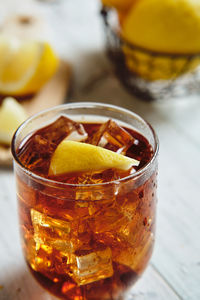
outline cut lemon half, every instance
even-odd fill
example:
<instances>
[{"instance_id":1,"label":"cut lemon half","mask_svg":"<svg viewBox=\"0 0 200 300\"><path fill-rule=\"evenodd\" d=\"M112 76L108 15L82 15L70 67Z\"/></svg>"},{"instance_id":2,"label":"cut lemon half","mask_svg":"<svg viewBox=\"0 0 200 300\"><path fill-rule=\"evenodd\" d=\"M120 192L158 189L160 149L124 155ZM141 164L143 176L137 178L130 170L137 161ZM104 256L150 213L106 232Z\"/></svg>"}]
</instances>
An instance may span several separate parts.
<instances>
[{"instance_id":1,"label":"cut lemon half","mask_svg":"<svg viewBox=\"0 0 200 300\"><path fill-rule=\"evenodd\" d=\"M98 146L80 142L72 141L65 139L58 145L52 157L49 170L49 175L56 175L73 172L95 171L102 170L113 168L123 170L127 170L134 166L138 166L139 161L130 158Z\"/></svg>"},{"instance_id":2,"label":"cut lemon half","mask_svg":"<svg viewBox=\"0 0 200 300\"><path fill-rule=\"evenodd\" d=\"M57 68L58 64L58 59L53 50L49 44L45 42L33 41L22 41L16 38L12 37L5 36L1 36L0 39L0 93L8 95L25 95L34 93L38 91L52 76L55 72Z\"/></svg>"},{"instance_id":3,"label":"cut lemon half","mask_svg":"<svg viewBox=\"0 0 200 300\"><path fill-rule=\"evenodd\" d=\"M18 103L14 98L8 97L6 98L5 98L1 106L0 107L0 143L9 145L11 141L13 135L18 126L27 118L27 116L21 104Z\"/></svg>"}]
</instances>

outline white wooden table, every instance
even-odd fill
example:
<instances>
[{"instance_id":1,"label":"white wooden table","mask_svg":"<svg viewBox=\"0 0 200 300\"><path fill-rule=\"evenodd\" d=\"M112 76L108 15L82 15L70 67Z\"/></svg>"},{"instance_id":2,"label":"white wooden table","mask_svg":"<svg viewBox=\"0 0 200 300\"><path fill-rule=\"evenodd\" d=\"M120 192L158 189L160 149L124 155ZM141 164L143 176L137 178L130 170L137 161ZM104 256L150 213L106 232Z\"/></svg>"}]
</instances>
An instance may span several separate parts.
<instances>
[{"instance_id":1,"label":"white wooden table","mask_svg":"<svg viewBox=\"0 0 200 300\"><path fill-rule=\"evenodd\" d=\"M10 11L40 13L44 16L51 26L51 32L50 39L61 56L71 61L74 69L74 89L71 101L95 101L111 103L128 108L138 113L152 124L156 130L160 140L158 205L157 220L157 234L155 250L150 264L143 276L135 285L127 299L144 300L200 300L200 147L200 95L184 99L150 103L143 102L130 95L126 92L112 73L111 67L104 54L104 42L102 24L99 14L99 0L60 0L49 2L34 1L34 10L31 1L15 0L0 0L1 20ZM0 168L0 300L49 300L53 298L44 291L35 281L29 273L23 259L20 247L18 229L14 178L12 169L4 169Z\"/></svg>"}]
</instances>

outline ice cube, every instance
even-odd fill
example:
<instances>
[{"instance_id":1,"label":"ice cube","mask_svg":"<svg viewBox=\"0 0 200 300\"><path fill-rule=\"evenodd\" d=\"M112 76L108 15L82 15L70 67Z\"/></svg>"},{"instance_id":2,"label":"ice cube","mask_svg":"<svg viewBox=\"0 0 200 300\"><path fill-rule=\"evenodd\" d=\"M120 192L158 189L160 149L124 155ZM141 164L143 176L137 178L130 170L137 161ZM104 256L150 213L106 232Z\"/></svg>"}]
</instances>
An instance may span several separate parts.
<instances>
[{"instance_id":1,"label":"ice cube","mask_svg":"<svg viewBox=\"0 0 200 300\"><path fill-rule=\"evenodd\" d=\"M52 257L52 252L53 252L52 248L44 245L40 245L43 247L38 247L35 242L33 238L26 242L25 250L25 254L26 258L33 270L38 271L50 271L52 268L52 263L53 259L51 259Z\"/></svg>"},{"instance_id":2,"label":"ice cube","mask_svg":"<svg viewBox=\"0 0 200 300\"><path fill-rule=\"evenodd\" d=\"M87 139L88 135L85 131L82 125L80 123L80 127L81 131L79 130L80 131L76 130L72 131L66 138L68 140L76 141L78 142L83 141Z\"/></svg>"},{"instance_id":3,"label":"ice cube","mask_svg":"<svg viewBox=\"0 0 200 300\"><path fill-rule=\"evenodd\" d=\"M60 116L56 121L45 127L40 129L37 133L38 134L42 136L49 141L56 144L57 145L66 137L71 135L75 137L77 141L78 140L83 140L87 138L87 134L82 124L80 124L70 119L65 116Z\"/></svg>"},{"instance_id":4,"label":"ice cube","mask_svg":"<svg viewBox=\"0 0 200 300\"><path fill-rule=\"evenodd\" d=\"M103 124L102 124L98 131L94 134L90 142L91 144L100 146L104 148L108 149L121 154L125 154L128 148L133 144L135 140L126 130L121 127L115 122L112 120L110 120Z\"/></svg>"},{"instance_id":5,"label":"ice cube","mask_svg":"<svg viewBox=\"0 0 200 300\"><path fill-rule=\"evenodd\" d=\"M31 209L31 218L33 226L34 232L34 238L36 245L37 249L41 245L45 245L57 250L67 255L68 253L72 251L73 246L70 239L70 235L71 227L70 222L69 222L62 220L53 218L33 209Z\"/></svg>"},{"instance_id":6,"label":"ice cube","mask_svg":"<svg viewBox=\"0 0 200 300\"><path fill-rule=\"evenodd\" d=\"M107 169L105 170L98 171L80 172L79 174L75 173L65 174L65 176L62 175L62 181L66 183L83 185L92 184L99 184L108 182L116 180L120 178L121 178L121 172L120 174L114 170L112 169ZM56 179L59 180L59 176L57 176ZM127 175L128 174L124 175L127 176Z\"/></svg>"},{"instance_id":7,"label":"ice cube","mask_svg":"<svg viewBox=\"0 0 200 300\"><path fill-rule=\"evenodd\" d=\"M77 207L85 207L83 206L90 208L92 204L91 201L101 201L108 200L112 201L113 198L114 200L115 194L115 190L118 188L114 186L112 187L112 191L108 192L100 190L100 188L95 187L87 191L84 189L79 188L76 193L76 200L80 202L77 203ZM90 201L90 203L84 204L84 202L81 203L80 201Z\"/></svg>"},{"instance_id":8,"label":"ice cube","mask_svg":"<svg viewBox=\"0 0 200 300\"><path fill-rule=\"evenodd\" d=\"M87 201L88 203L87 205L89 210L93 205L96 205L91 202L98 201L110 201L110 202L114 200L117 194L118 190L118 184L114 182L113 183L103 187L101 184L106 182L113 181L117 180L119 178L117 173L112 169L106 169L108 170L92 172L88 172L77 177L77 183L79 184L83 184L86 186L80 186L76 188L76 200L80 203L83 201L82 204L80 204L83 208L85 202ZM92 188L85 185L87 185L88 184L95 184Z\"/></svg>"},{"instance_id":9,"label":"ice cube","mask_svg":"<svg viewBox=\"0 0 200 300\"><path fill-rule=\"evenodd\" d=\"M105 169L107 170L99 171L87 172L82 174L82 175L78 177L78 183L81 184L99 184L116 180L120 178L117 172L114 171L116 170L110 169Z\"/></svg>"},{"instance_id":10,"label":"ice cube","mask_svg":"<svg viewBox=\"0 0 200 300\"><path fill-rule=\"evenodd\" d=\"M130 221L132 221L134 217L139 204L139 200L138 195L131 187L129 187L131 192L127 193L123 185L122 184L119 188L117 197L116 198L116 206L120 212L121 211L129 220Z\"/></svg>"},{"instance_id":11,"label":"ice cube","mask_svg":"<svg viewBox=\"0 0 200 300\"><path fill-rule=\"evenodd\" d=\"M92 248L93 231L91 230L88 218L80 218L77 228L73 233L72 241L74 246L75 251L84 250L91 250Z\"/></svg>"},{"instance_id":12,"label":"ice cube","mask_svg":"<svg viewBox=\"0 0 200 300\"><path fill-rule=\"evenodd\" d=\"M31 218L33 226L33 231L32 244L28 240L27 247L29 247L27 258L30 264L34 270L39 271L46 274L49 278L52 276L51 273L56 271L60 275L64 274L68 274L70 271L69 265L73 262L73 257L74 245L73 241L70 236L71 231L71 227L69 222L53 218L33 209L31 211Z\"/></svg>"},{"instance_id":13,"label":"ice cube","mask_svg":"<svg viewBox=\"0 0 200 300\"><path fill-rule=\"evenodd\" d=\"M103 208L94 214L94 218L91 221L92 226L93 230L95 233L96 234L109 231L109 232L113 232L119 231L119 229L124 227L125 224L127 224L128 220L127 218L123 213L116 209L115 204L115 202L114 201L112 205L107 205L107 207L101 207Z\"/></svg>"},{"instance_id":14,"label":"ice cube","mask_svg":"<svg viewBox=\"0 0 200 300\"><path fill-rule=\"evenodd\" d=\"M48 174L50 159L58 144L65 138L72 139L78 141L82 141L87 139L87 134L82 124L80 124L66 117L60 116L56 121L49 125L38 130L32 137L27 140L26 144L23 143L20 147L18 154L19 158L23 164L29 168L29 170L33 171L37 173Z\"/></svg>"},{"instance_id":15,"label":"ice cube","mask_svg":"<svg viewBox=\"0 0 200 300\"><path fill-rule=\"evenodd\" d=\"M42 173L44 174L48 172L50 159L52 155L56 148L56 144L53 143L40 135L36 134L37 135L32 136L23 147L19 149L18 155L20 160L23 164L26 167L30 170L35 172L36 173Z\"/></svg>"},{"instance_id":16,"label":"ice cube","mask_svg":"<svg viewBox=\"0 0 200 300\"><path fill-rule=\"evenodd\" d=\"M112 262L111 251L109 247L105 248L105 246L102 250L101 246L99 249L87 251L79 251L75 253L75 264L73 267L73 278L78 285L83 285L97 281L103 279L110 277L113 275L113 269Z\"/></svg>"},{"instance_id":17,"label":"ice cube","mask_svg":"<svg viewBox=\"0 0 200 300\"><path fill-rule=\"evenodd\" d=\"M34 240L32 238L32 240L28 242L27 254L26 257L29 263L33 270L38 271L45 275L47 277L52 280L55 278L55 272L57 277L59 277L59 275L67 275L70 271L70 266L72 259L72 255L70 252L67 256L66 252L65 255L49 246L42 244L35 244Z\"/></svg>"}]
</instances>

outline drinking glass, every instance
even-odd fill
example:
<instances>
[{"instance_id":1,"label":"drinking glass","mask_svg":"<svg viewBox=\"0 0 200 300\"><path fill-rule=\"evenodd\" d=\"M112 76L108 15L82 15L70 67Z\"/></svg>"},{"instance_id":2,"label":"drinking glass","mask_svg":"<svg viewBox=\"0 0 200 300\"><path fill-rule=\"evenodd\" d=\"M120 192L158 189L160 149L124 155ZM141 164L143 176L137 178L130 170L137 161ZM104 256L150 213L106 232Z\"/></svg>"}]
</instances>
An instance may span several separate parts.
<instances>
[{"instance_id":1,"label":"drinking glass","mask_svg":"<svg viewBox=\"0 0 200 300\"><path fill-rule=\"evenodd\" d=\"M35 279L47 290L61 299L84 300L107 300L120 299L141 275L145 269L151 257L154 243L156 210L157 168L158 141L155 133L151 126L135 113L120 107L97 103L75 103L66 104L43 111L26 120L17 130L12 140L12 152L14 159L14 169L16 181L16 189L18 204L20 233L23 253L28 266ZM18 147L38 129L52 122L60 116L65 115L70 118L84 123L101 123L111 119L126 128L132 129L148 140L153 152L152 156L148 162L137 171L127 177L102 183L88 184L81 183L73 184L65 183L42 177L22 164L18 155ZM29 156L37 155L40 160L40 153L32 147Z\"/></svg>"}]
</instances>

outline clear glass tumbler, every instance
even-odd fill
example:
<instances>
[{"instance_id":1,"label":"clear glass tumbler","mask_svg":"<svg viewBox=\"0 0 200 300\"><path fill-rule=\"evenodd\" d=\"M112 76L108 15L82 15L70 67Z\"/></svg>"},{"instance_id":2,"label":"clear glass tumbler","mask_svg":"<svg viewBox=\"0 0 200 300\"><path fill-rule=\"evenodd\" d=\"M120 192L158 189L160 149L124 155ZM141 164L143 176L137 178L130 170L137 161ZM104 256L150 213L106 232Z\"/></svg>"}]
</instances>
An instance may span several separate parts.
<instances>
[{"instance_id":1,"label":"clear glass tumbler","mask_svg":"<svg viewBox=\"0 0 200 300\"><path fill-rule=\"evenodd\" d=\"M106 300L121 299L126 292L142 274L148 263L152 253L154 243L156 204L156 190L158 142L156 135L151 126L135 113L115 106L97 103L76 103L62 105L39 113L26 121L17 129L12 142L12 151L14 159L14 167L19 213L19 219L22 247L25 259L31 272L38 282L47 290L61 299L84 300ZM19 146L26 142L28 137L40 128L52 122L62 115L83 123L101 123L110 119L114 120L125 128L136 131L138 135L146 139L152 148L152 155L149 161L137 171L127 177L102 183L89 184L79 183L73 184L65 183L42 177L22 163L18 154ZM29 156L29 163L34 164L32 157L42 160L43 154L32 146Z\"/></svg>"}]
</instances>

